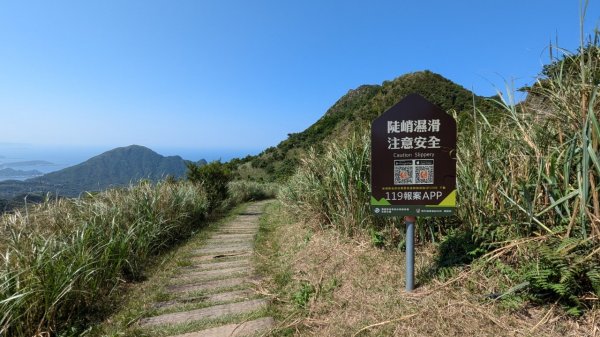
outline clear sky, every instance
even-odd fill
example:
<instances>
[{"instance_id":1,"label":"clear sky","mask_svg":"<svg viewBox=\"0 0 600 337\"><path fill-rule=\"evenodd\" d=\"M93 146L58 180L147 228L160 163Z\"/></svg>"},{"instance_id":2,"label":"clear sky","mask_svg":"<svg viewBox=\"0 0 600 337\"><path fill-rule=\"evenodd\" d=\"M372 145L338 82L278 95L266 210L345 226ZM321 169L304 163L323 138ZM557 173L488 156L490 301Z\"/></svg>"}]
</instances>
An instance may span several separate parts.
<instances>
[{"instance_id":1,"label":"clear sky","mask_svg":"<svg viewBox=\"0 0 600 337\"><path fill-rule=\"evenodd\" d=\"M574 51L579 41L579 0L515 0L327 1L290 1L116 0L56 1L0 0L0 143L22 143L53 146L64 145L103 148L140 144L167 152L179 149L198 154L198 160L207 152L256 153L285 139L289 133L302 131L317 120L339 98L349 90L363 84L378 84L409 72L429 69L481 95L493 95L497 88L503 89L505 80L519 86L531 82L548 60L548 43L557 39L561 46ZM587 11L586 32L592 32L600 17L600 0L592 0Z\"/></svg>"}]
</instances>

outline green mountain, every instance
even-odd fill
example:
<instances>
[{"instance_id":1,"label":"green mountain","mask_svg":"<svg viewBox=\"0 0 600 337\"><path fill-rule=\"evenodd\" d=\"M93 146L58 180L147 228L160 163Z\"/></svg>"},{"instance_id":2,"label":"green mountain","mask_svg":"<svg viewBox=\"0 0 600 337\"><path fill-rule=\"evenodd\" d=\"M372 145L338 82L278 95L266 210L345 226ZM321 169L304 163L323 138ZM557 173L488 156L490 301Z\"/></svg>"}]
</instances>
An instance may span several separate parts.
<instances>
[{"instance_id":1,"label":"green mountain","mask_svg":"<svg viewBox=\"0 0 600 337\"><path fill-rule=\"evenodd\" d=\"M422 71L404 75L390 81L386 81L379 85L363 85L349 92L338 100L319 120L302 132L289 134L287 139L283 141L275 147L270 147L258 155L232 161L231 165L237 169L239 175L245 178L264 180L283 180L294 172L301 154L311 148L321 149L326 142L343 141L349 137L355 131L363 132L368 129L372 120L411 93L417 93L447 111L454 111L459 115L473 112L473 104L482 111L497 111L498 107L491 103L484 97L478 96L470 91L438 74L428 71Z\"/></svg>"},{"instance_id":2,"label":"green mountain","mask_svg":"<svg viewBox=\"0 0 600 337\"><path fill-rule=\"evenodd\" d=\"M55 186L64 192L60 195L69 195L78 194L82 191L93 191L102 190L112 186L121 186L144 179L155 181L163 179L169 175L178 178L184 177L186 170L185 160L178 156L165 157L145 147L137 145L117 148L98 155L80 164L47 174L37 178L26 180L30 182L35 182Z\"/></svg>"},{"instance_id":3,"label":"green mountain","mask_svg":"<svg viewBox=\"0 0 600 337\"><path fill-rule=\"evenodd\" d=\"M76 196L85 191L97 191L112 187L121 186L144 179L157 181L169 176L180 178L186 174L186 163L180 156L173 156L165 157L143 146L133 145L111 150L94 157L80 164L24 181L6 181L0 182L0 198L11 199L18 195L50 193L69 197Z\"/></svg>"}]
</instances>

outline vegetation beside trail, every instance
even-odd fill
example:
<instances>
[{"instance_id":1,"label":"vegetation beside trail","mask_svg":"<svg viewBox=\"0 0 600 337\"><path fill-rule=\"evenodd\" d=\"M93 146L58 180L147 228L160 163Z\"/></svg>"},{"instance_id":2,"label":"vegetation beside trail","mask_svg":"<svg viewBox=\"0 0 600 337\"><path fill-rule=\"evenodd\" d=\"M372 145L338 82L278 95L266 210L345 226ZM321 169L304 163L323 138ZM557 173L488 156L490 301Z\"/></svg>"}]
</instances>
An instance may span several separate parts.
<instances>
[{"instance_id":1,"label":"vegetation beside trail","mask_svg":"<svg viewBox=\"0 0 600 337\"><path fill-rule=\"evenodd\" d=\"M260 270L267 281L262 292L272 296L279 325L278 335L352 336L377 335L505 335L594 336L600 334L600 221L600 36L598 32L573 55L560 50L543 72L523 103L515 104L511 93L486 101L436 74L426 71L405 75L377 86L362 86L341 98L316 124L255 157L188 166L188 181L167 180L156 184L147 182L72 199L49 200L0 217L0 336L79 336L89 325L113 311L124 286L141 281L158 256L207 226L210 214L218 214L242 202L275 196L279 186L257 181L287 181L279 193L279 202L269 208L258 239ZM370 163L369 122L411 92L417 92L455 116L459 130L457 158L458 199L457 216L450 218L419 219L417 230L417 291L412 294L403 293L404 267L404 229L400 219L373 217L369 208Z\"/></svg>"},{"instance_id":2,"label":"vegetation beside trail","mask_svg":"<svg viewBox=\"0 0 600 337\"><path fill-rule=\"evenodd\" d=\"M228 199L226 199L227 204L231 206L239 204L243 202L270 199L272 199L276 197L280 188L279 184L273 183L260 183L252 181L240 180L233 180L228 185Z\"/></svg>"},{"instance_id":3,"label":"vegetation beside trail","mask_svg":"<svg viewBox=\"0 0 600 337\"><path fill-rule=\"evenodd\" d=\"M156 260L156 256L167 251L174 245L206 227L210 215L220 212L238 203L257 198L274 197L274 186L261 190L262 185L224 180L225 190L221 200L210 199L203 180L177 181L171 179L155 184L145 182L122 189L115 189L93 194L87 194L81 198L51 200L0 217L0 336L79 336L90 324L111 312L122 293L123 286L144 280L146 270ZM244 188L253 188L248 193Z\"/></svg>"},{"instance_id":4,"label":"vegetation beside trail","mask_svg":"<svg viewBox=\"0 0 600 337\"><path fill-rule=\"evenodd\" d=\"M119 300L120 304L113 313L99 324L95 324L82 336L93 337L149 337L178 335L188 332L192 329L197 329L213 327L221 323L233 323L240 315L231 316L224 320L212 320L190 324L145 328L136 323L141 319L172 312L185 308L191 310L211 306L215 302L193 301L194 297L200 297L207 294L202 291L196 292L188 303L184 301L176 306L162 306L156 304L177 300L178 296L167 291L168 286L173 285L173 277L182 274L182 270L195 264L193 257L194 251L206 244L206 240L223 225L233 220L236 216L246 213L249 203L242 203L227 211L227 214L215 220L207 221L203 229L173 249L156 258L156 262L147 271L148 278L132 287Z\"/></svg>"},{"instance_id":5,"label":"vegetation beside trail","mask_svg":"<svg viewBox=\"0 0 600 337\"><path fill-rule=\"evenodd\" d=\"M143 276L144 266L151 257L200 227L200 221L207 215L206 196L203 190L189 183L162 183L155 186L149 183L142 183L123 190L111 190L77 199L61 199L46 202L23 211L2 216L2 235L0 239L2 263L0 267L0 330L7 336L30 336L45 333L56 334L73 325L83 324L87 318L105 310L115 289L123 282L135 281Z\"/></svg>"},{"instance_id":6,"label":"vegetation beside trail","mask_svg":"<svg viewBox=\"0 0 600 337\"><path fill-rule=\"evenodd\" d=\"M600 309L600 161L599 157L600 129L600 98L598 94L600 79L600 37L597 31L575 54L561 53L546 67L524 103L515 104L510 93L491 101L501 110L487 111L486 106L476 105L470 113L454 113L459 131L457 175L459 195L456 218L419 219L417 238L420 245L437 249L429 277L417 281L423 286L442 282L476 266L483 275L496 274L495 279L481 278L482 286L494 301L516 310L521 310L532 305L554 305L572 316L595 317ZM369 209L370 146L367 127L358 130L353 138L339 145L333 143L322 152L314 151L303 157L297 172L281 192L280 199L290 214L308 224L313 230L334 229L352 238L368 235L373 245L403 250L404 234L400 219L380 219L372 216Z\"/></svg>"},{"instance_id":7,"label":"vegetation beside trail","mask_svg":"<svg viewBox=\"0 0 600 337\"><path fill-rule=\"evenodd\" d=\"M592 336L600 334L600 311L591 311L579 318L573 318L556 304L545 306L523 305L514 298L498 299L494 293L506 286L506 276L498 273L504 267L500 264L490 269L485 259L478 259L466 267L448 269L442 274L439 268L459 255L453 251L455 241L447 240L440 244L425 242L418 244L416 258L416 291L410 294L404 292L405 255L401 250L376 248L368 231L357 231L351 237L332 227L322 228L317 222L305 223L295 220L280 203L274 203L267 207L256 243L258 270L264 278L261 293L270 295L273 303L271 309L278 325L272 336L361 336L528 336L569 337ZM439 250L444 250L447 255L441 255Z\"/></svg>"}]
</instances>

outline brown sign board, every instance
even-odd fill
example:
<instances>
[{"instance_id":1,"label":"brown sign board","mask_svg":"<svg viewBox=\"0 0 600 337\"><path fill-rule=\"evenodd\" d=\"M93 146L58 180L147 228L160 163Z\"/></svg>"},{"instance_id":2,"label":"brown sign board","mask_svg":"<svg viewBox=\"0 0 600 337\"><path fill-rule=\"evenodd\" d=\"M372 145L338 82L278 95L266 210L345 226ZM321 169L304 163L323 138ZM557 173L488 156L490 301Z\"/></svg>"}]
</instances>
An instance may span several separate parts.
<instances>
[{"instance_id":1,"label":"brown sign board","mask_svg":"<svg viewBox=\"0 0 600 337\"><path fill-rule=\"evenodd\" d=\"M456 205L456 124L453 117L418 94L410 94L373 121L371 127L371 209L375 215L388 216L416 216L433 217L453 215Z\"/></svg>"}]
</instances>

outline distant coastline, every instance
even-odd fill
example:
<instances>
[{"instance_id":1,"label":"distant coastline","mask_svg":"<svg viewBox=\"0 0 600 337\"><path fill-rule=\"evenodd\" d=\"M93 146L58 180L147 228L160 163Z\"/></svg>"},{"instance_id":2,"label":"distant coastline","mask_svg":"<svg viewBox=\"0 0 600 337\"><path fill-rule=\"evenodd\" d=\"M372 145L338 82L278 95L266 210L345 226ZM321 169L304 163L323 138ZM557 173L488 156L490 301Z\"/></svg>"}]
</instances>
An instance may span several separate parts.
<instances>
[{"instance_id":1,"label":"distant coastline","mask_svg":"<svg viewBox=\"0 0 600 337\"><path fill-rule=\"evenodd\" d=\"M44 173L38 170L21 170L15 169L11 167L2 168L3 165L0 165L0 181L13 180L17 180L22 181L28 179L37 177L43 175ZM47 163L50 164L52 163Z\"/></svg>"},{"instance_id":2,"label":"distant coastline","mask_svg":"<svg viewBox=\"0 0 600 337\"><path fill-rule=\"evenodd\" d=\"M27 167L34 166L51 166L55 165L54 163L43 160L31 160L27 161L9 162L4 163L0 162L0 169L7 168Z\"/></svg>"},{"instance_id":3,"label":"distant coastline","mask_svg":"<svg viewBox=\"0 0 600 337\"><path fill-rule=\"evenodd\" d=\"M24 170L38 170L44 173L48 173L60 170L83 162L92 157L114 148L116 146L59 146L28 144L4 144L0 142L0 169L8 167ZM208 162L218 160L225 162L235 158L242 158L248 155L256 155L264 149L225 149L187 148L181 147L149 146L158 153L164 156L169 156L180 155L184 160L197 161L205 158ZM14 166L2 166L12 162L15 163L32 162L34 165L16 167ZM42 162L52 164L50 165L41 165Z\"/></svg>"}]
</instances>

